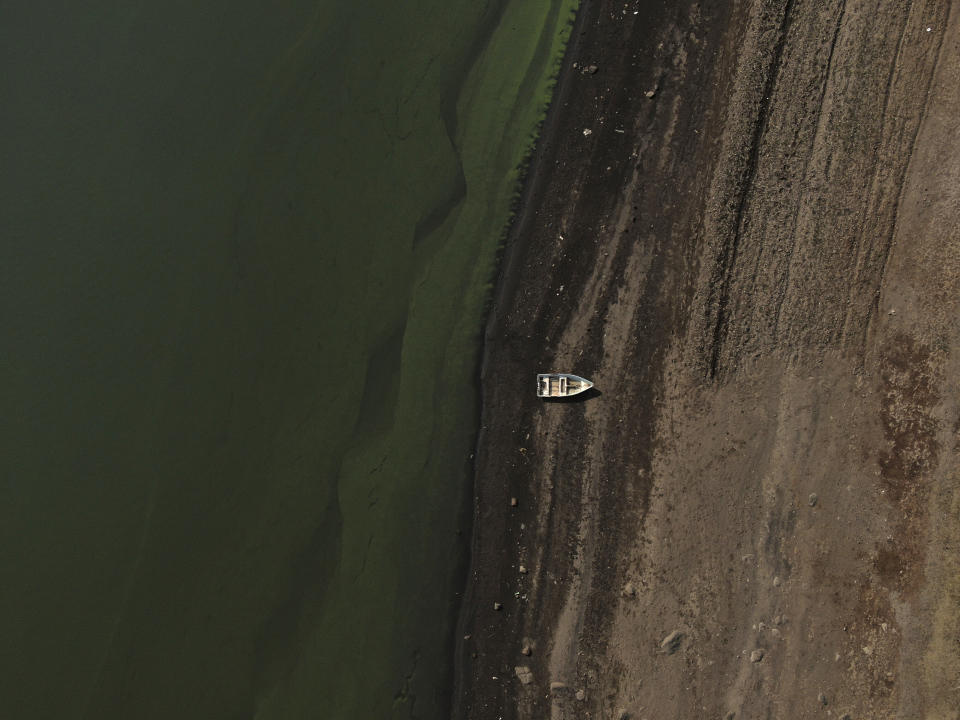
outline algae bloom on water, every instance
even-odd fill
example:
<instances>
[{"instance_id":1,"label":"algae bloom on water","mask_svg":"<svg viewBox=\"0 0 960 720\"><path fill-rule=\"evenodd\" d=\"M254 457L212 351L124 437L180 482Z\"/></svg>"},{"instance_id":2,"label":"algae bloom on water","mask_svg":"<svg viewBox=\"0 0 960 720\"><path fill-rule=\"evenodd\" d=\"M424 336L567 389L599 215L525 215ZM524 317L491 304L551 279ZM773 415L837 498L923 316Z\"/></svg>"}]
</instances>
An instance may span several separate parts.
<instances>
[{"instance_id":1,"label":"algae bloom on water","mask_svg":"<svg viewBox=\"0 0 960 720\"><path fill-rule=\"evenodd\" d=\"M5 98L0 263L4 328L0 562L8 591L0 595L0 620L8 651L0 662L0 696L10 717L159 718L330 718L443 716L449 688L450 638L464 548L461 528L476 413L474 383L483 304L522 162L543 112L575 3L566 0L271 3L214 1L198 5L137 2L25 6L0 11L0 41L7 53L0 85Z\"/></svg>"}]
</instances>

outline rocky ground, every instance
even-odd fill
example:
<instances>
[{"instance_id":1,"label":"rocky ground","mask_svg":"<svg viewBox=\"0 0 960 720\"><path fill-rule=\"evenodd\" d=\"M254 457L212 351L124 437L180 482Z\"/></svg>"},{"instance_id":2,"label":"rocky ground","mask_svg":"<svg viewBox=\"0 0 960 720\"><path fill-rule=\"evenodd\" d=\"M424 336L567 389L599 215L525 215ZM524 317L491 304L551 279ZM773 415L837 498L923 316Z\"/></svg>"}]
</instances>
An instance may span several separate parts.
<instances>
[{"instance_id":1,"label":"rocky ground","mask_svg":"<svg viewBox=\"0 0 960 720\"><path fill-rule=\"evenodd\" d=\"M472 568L461 620L455 714L457 718L960 718L960 211L960 8L945 0L759 0L653 3L584 1L503 268L488 331L483 376L483 419L477 457ZM570 371L594 379L598 392L578 401L544 402L534 396L537 371Z\"/></svg>"}]
</instances>

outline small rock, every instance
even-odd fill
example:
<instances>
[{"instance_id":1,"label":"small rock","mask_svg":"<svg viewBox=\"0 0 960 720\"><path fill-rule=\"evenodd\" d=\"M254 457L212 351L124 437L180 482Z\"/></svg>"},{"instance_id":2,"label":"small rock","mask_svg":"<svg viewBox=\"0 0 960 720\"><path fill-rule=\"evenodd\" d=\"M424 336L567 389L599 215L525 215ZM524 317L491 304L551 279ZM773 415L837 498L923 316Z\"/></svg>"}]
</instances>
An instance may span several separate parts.
<instances>
[{"instance_id":1,"label":"small rock","mask_svg":"<svg viewBox=\"0 0 960 720\"><path fill-rule=\"evenodd\" d=\"M636 594L636 589L632 582L627 582L624 586L622 590L622 594L626 597L634 597Z\"/></svg>"},{"instance_id":2,"label":"small rock","mask_svg":"<svg viewBox=\"0 0 960 720\"><path fill-rule=\"evenodd\" d=\"M527 569L524 565L520 565L518 568L518 572L521 574L527 574L528 570Z\"/></svg>"},{"instance_id":3,"label":"small rock","mask_svg":"<svg viewBox=\"0 0 960 720\"><path fill-rule=\"evenodd\" d=\"M823 692L819 692L818 696L818 700L822 705L827 706L828 702L827 698Z\"/></svg>"},{"instance_id":4,"label":"small rock","mask_svg":"<svg viewBox=\"0 0 960 720\"><path fill-rule=\"evenodd\" d=\"M522 684L526 685L531 683L533 679L533 675L531 669L527 666L516 666L515 671L516 675Z\"/></svg>"},{"instance_id":5,"label":"small rock","mask_svg":"<svg viewBox=\"0 0 960 720\"><path fill-rule=\"evenodd\" d=\"M845 713L840 716L839 720L852 720L850 715L849 713Z\"/></svg>"},{"instance_id":6,"label":"small rock","mask_svg":"<svg viewBox=\"0 0 960 720\"><path fill-rule=\"evenodd\" d=\"M616 716L617 720L630 720L631 716L628 710L622 709L618 711Z\"/></svg>"},{"instance_id":7,"label":"small rock","mask_svg":"<svg viewBox=\"0 0 960 720\"><path fill-rule=\"evenodd\" d=\"M532 655L532 649L530 645L524 645L521 650L521 652L524 656L528 656L528 657Z\"/></svg>"},{"instance_id":8,"label":"small rock","mask_svg":"<svg viewBox=\"0 0 960 720\"><path fill-rule=\"evenodd\" d=\"M736 715L735 711L729 711L725 716L725 720L733 720L737 716Z\"/></svg>"},{"instance_id":9,"label":"small rock","mask_svg":"<svg viewBox=\"0 0 960 720\"><path fill-rule=\"evenodd\" d=\"M758 663L763 659L764 655L764 651L760 649L756 649L750 653L750 662L754 663Z\"/></svg>"},{"instance_id":10,"label":"small rock","mask_svg":"<svg viewBox=\"0 0 960 720\"><path fill-rule=\"evenodd\" d=\"M583 134L586 138L586 136L590 136L592 134L592 130L588 128L583 130Z\"/></svg>"},{"instance_id":11,"label":"small rock","mask_svg":"<svg viewBox=\"0 0 960 720\"><path fill-rule=\"evenodd\" d=\"M550 689L552 692L562 690L567 688L566 683L558 681L554 681L550 683Z\"/></svg>"},{"instance_id":12,"label":"small rock","mask_svg":"<svg viewBox=\"0 0 960 720\"><path fill-rule=\"evenodd\" d=\"M776 587L780 587L781 583L781 580L779 576L775 576L773 580L773 586Z\"/></svg>"},{"instance_id":13,"label":"small rock","mask_svg":"<svg viewBox=\"0 0 960 720\"><path fill-rule=\"evenodd\" d=\"M683 638L683 634L678 630L674 630L663 639L660 644L660 649L669 654L673 654L679 647Z\"/></svg>"},{"instance_id":14,"label":"small rock","mask_svg":"<svg viewBox=\"0 0 960 720\"><path fill-rule=\"evenodd\" d=\"M818 497L816 493L812 493L809 495L808 502L809 506L812 507L816 506L818 499Z\"/></svg>"},{"instance_id":15,"label":"small rock","mask_svg":"<svg viewBox=\"0 0 960 720\"><path fill-rule=\"evenodd\" d=\"M655 87L645 92L644 94L646 98L650 99L654 98L657 92L657 88Z\"/></svg>"},{"instance_id":16,"label":"small rock","mask_svg":"<svg viewBox=\"0 0 960 720\"><path fill-rule=\"evenodd\" d=\"M589 65L582 68L581 72L586 75L593 75L597 73L598 69L598 65Z\"/></svg>"},{"instance_id":17,"label":"small rock","mask_svg":"<svg viewBox=\"0 0 960 720\"><path fill-rule=\"evenodd\" d=\"M502 610L503 606L502 603L498 602L493 602L493 607L494 611L498 611Z\"/></svg>"},{"instance_id":18,"label":"small rock","mask_svg":"<svg viewBox=\"0 0 960 720\"><path fill-rule=\"evenodd\" d=\"M515 497L511 497L510 502L510 506L513 507L517 507L518 505L518 499Z\"/></svg>"},{"instance_id":19,"label":"small rock","mask_svg":"<svg viewBox=\"0 0 960 720\"><path fill-rule=\"evenodd\" d=\"M583 701L585 698L585 691L582 689L578 689L575 694L576 699L579 701Z\"/></svg>"}]
</instances>

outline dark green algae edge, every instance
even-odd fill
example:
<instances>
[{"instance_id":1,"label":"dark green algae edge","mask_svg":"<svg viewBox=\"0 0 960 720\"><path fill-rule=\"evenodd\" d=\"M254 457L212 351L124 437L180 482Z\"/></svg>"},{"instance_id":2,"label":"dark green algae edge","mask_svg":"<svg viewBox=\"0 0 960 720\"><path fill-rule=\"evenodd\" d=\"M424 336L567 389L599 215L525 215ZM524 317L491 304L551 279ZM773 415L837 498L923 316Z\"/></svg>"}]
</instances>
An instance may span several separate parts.
<instances>
[{"instance_id":1,"label":"dark green algae edge","mask_svg":"<svg viewBox=\"0 0 960 720\"><path fill-rule=\"evenodd\" d=\"M473 515L473 453L478 439L484 328L493 309L495 285L557 85L581 0L499 0L486 7L477 34L455 67L449 69L440 97L440 114L454 165L449 191L421 213L414 229L411 248L420 269L409 298L407 320L385 340L383 363L375 349L367 377L399 362L399 376L377 435L341 457L339 475L349 475L370 462L378 447L394 447L418 428L412 446L397 449L391 505L397 525L377 528L377 548L395 544L391 561L382 555L370 562L390 563L389 575L397 585L376 597L353 597L353 612L371 612L362 638L351 639L331 619L337 608L345 609L349 583L337 582L337 591L324 595L321 626L330 631L314 693L328 697L327 716L338 719L356 716L358 710L396 718L449 718L455 702L457 628L470 565L469 546ZM347 669L371 654L383 661L366 667L362 678ZM429 598L415 576L434 572ZM411 495L408 473L418 476L414 487L429 496ZM346 526L340 520L335 523L347 548ZM358 530L353 526L350 543L356 545ZM415 404L410 398L425 392Z\"/></svg>"},{"instance_id":2,"label":"dark green algae edge","mask_svg":"<svg viewBox=\"0 0 960 720\"><path fill-rule=\"evenodd\" d=\"M576 29L582 0L554 0L551 4L551 22L556 28L553 34L546 32L541 33L535 55L542 61L549 61L549 68L544 75L535 75L527 71L522 87L530 92L536 91L537 79L543 80L543 88L539 96L534 126L520 152L520 157L510 172L513 178L507 213L495 241L494 250L482 296L481 320L478 327L477 351L474 358L475 374L475 390L478 409L482 390L481 369L485 352L484 332L496 307L496 291L498 282L508 270L506 252L518 239L513 236L516 221L527 198L530 183L536 170L536 157L544 127L556 97L559 82L572 35ZM551 42L545 42L554 39L558 42L555 51L551 54ZM469 471L472 478L475 469L471 455ZM566 7L566 18L561 23L559 15ZM469 514L472 518L472 509L468 508ZM479 428L479 414L476 422Z\"/></svg>"},{"instance_id":3,"label":"dark green algae edge","mask_svg":"<svg viewBox=\"0 0 960 720\"><path fill-rule=\"evenodd\" d=\"M391 480L382 497L391 508L389 524L375 527L375 538L342 515L335 522L344 553L366 539L366 551L355 556L361 569L375 567L386 573L383 593L370 584L338 579L324 589L317 634L306 640L312 679L299 672L269 693L278 705L261 716L274 718L278 709L305 708L306 695L325 699L327 717L340 720L360 715L399 718L448 718L455 699L453 662L462 595L468 575L472 512L473 453L479 427L479 383L485 325L492 308L494 284L524 192L524 185L555 92L580 0L500 0L486 8L475 39L454 68L449 69L440 97L441 118L454 165L449 191L424 210L415 225L411 249L420 268L409 294L407 320L385 339L383 363L376 349L367 374L399 362L398 388L393 389L377 435L346 451L339 463L339 476L348 478L380 461L377 448L391 448ZM349 624L336 622L337 609L367 617L360 635L351 635ZM357 509L363 491L351 485L337 495L337 506ZM296 696L283 699L289 687Z\"/></svg>"},{"instance_id":4,"label":"dark green algae edge","mask_svg":"<svg viewBox=\"0 0 960 720\"><path fill-rule=\"evenodd\" d=\"M453 569L445 655L450 660L443 678L437 678L445 691L439 704L444 710L443 717L458 717L458 650L462 641L460 628L471 564L470 542L473 526L476 445L481 441L480 417L482 390L482 366L486 352L485 330L495 309L497 283L506 269L507 252L515 239L512 234L536 168L536 155L549 114L555 100L571 38L576 30L581 0L552 0L547 19L537 39L534 53L521 82L518 97L533 96L532 128L514 153L514 159L507 176L509 188L505 214L497 232L485 240L479 263L484 280L477 304L472 338L473 354L468 358L473 385L474 404L472 449L463 469L464 485L457 514L461 532L458 540L462 545L458 566ZM457 106L465 83L495 37L509 0L503 0L468 54L469 59L456 74L459 80L444 99L443 113L448 135L460 154ZM445 202L433 208L417 225L414 235L414 247L420 250L462 204L467 194L467 185L461 166L460 181ZM398 717L421 717L417 710L417 676L422 669L417 662L404 677L394 699L392 715ZM516 122L523 109L516 102L509 122Z\"/></svg>"},{"instance_id":5,"label":"dark green algae edge","mask_svg":"<svg viewBox=\"0 0 960 720\"><path fill-rule=\"evenodd\" d=\"M557 0L552 3L551 14L556 28L553 33L558 45L552 55L547 33L541 33L535 55L549 61L534 125L511 172L514 178L506 217L496 238L493 257L482 297L481 321L478 326L473 363L476 427L474 446L464 472L469 479L463 495L459 516L468 547L461 557L461 564L456 570L458 593L453 603L452 614L455 621L454 631L448 634L448 655L452 660L450 667L453 679L446 684L448 694L445 704L449 716L455 720L462 717L462 674L465 670L461 663L464 625L469 605L466 599L472 563L472 539L474 516L474 485L477 477L476 452L483 439L481 420L482 409L483 371L488 349L486 333L497 309L498 291L509 272L509 250L522 240L514 233L520 214L529 197L537 169L537 156L541 146L540 141L561 89L561 74L572 46L571 39L579 28L581 0ZM528 72L523 85L531 91L535 89L536 79ZM560 23L560 13L566 10L565 20Z\"/></svg>"}]
</instances>

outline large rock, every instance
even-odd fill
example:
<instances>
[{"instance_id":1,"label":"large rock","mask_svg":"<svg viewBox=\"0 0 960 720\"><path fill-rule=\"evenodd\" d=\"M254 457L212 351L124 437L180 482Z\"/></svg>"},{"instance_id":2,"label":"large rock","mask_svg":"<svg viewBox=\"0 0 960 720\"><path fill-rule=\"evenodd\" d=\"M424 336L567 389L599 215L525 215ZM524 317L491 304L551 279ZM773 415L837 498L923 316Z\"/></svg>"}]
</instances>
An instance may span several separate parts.
<instances>
[{"instance_id":1,"label":"large rock","mask_svg":"<svg viewBox=\"0 0 960 720\"><path fill-rule=\"evenodd\" d=\"M526 685L531 683L533 679L533 675L531 669L527 666L515 666L515 674L522 684Z\"/></svg>"},{"instance_id":2,"label":"large rock","mask_svg":"<svg viewBox=\"0 0 960 720\"><path fill-rule=\"evenodd\" d=\"M673 654L680 646L684 634L678 630L674 630L663 639L660 644L661 650L667 654Z\"/></svg>"}]
</instances>

